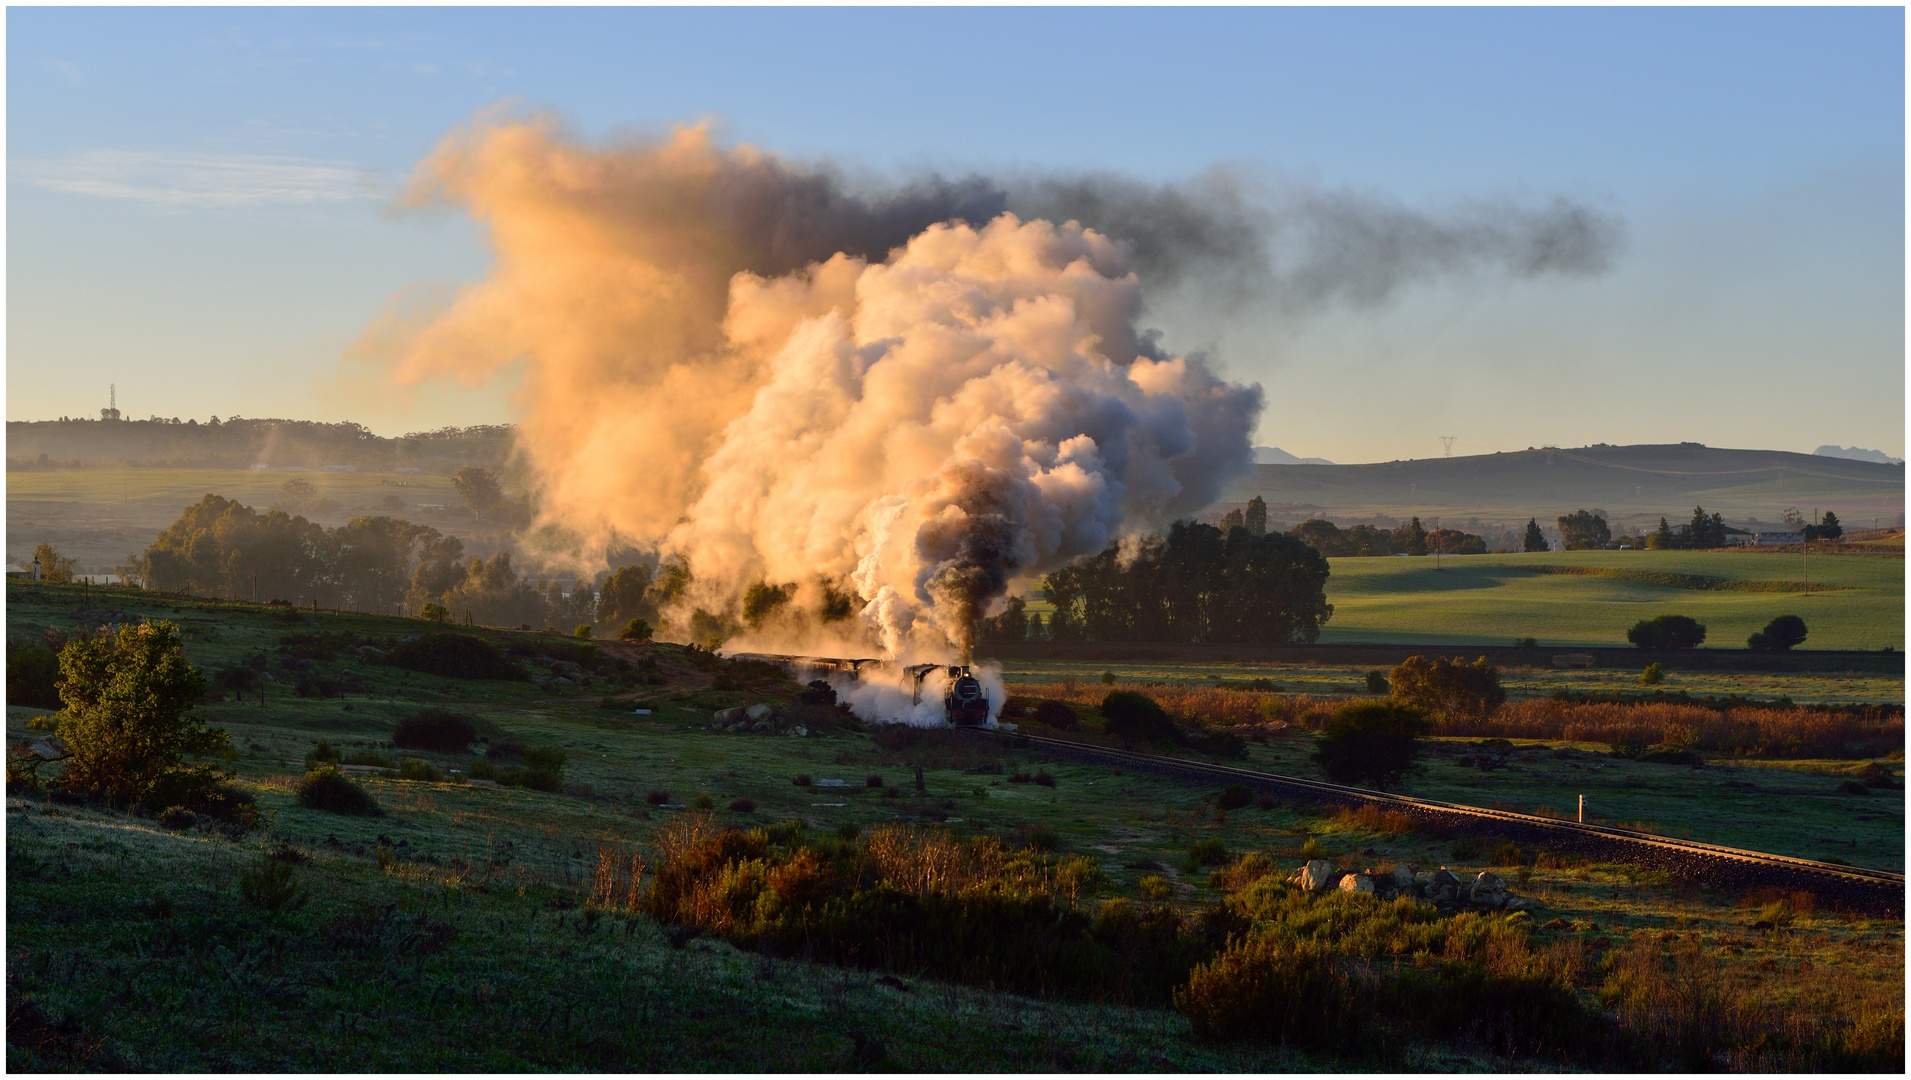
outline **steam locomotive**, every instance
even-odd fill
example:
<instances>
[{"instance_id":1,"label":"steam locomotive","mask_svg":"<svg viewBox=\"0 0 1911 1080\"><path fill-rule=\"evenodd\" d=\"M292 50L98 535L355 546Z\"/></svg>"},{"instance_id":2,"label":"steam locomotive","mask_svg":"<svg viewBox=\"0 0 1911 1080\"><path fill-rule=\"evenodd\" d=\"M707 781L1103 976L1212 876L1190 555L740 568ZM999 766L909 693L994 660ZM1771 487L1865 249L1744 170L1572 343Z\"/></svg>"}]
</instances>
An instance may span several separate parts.
<instances>
[{"instance_id":1,"label":"steam locomotive","mask_svg":"<svg viewBox=\"0 0 1911 1080\"><path fill-rule=\"evenodd\" d=\"M981 727L988 723L991 705L987 692L967 665L949 665L945 669L949 682L943 696L943 704L948 723L958 727ZM872 659L847 659L754 653L737 653L735 658L759 660L786 665L805 674L847 674L853 679L860 679L867 673L862 670L864 665L875 665L880 662ZM904 668L905 689L911 689L912 704L921 704L924 681L930 673L944 668L942 664L919 664Z\"/></svg>"}]
</instances>

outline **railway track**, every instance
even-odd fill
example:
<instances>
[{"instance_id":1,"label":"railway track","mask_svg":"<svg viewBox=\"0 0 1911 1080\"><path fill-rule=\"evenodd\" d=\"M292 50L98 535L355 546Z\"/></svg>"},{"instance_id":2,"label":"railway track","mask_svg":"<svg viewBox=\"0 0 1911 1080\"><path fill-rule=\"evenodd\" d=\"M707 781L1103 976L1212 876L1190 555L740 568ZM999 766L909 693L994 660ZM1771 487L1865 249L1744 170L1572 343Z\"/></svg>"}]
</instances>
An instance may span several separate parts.
<instances>
[{"instance_id":1,"label":"railway track","mask_svg":"<svg viewBox=\"0 0 1911 1080\"><path fill-rule=\"evenodd\" d=\"M1904 915L1905 875L1668 837L1641 831L1411 797L1201 761L1151 754L1017 732L1002 734L1017 743L1060 755L1119 763L1125 767L1176 777L1239 783L1260 791L1298 796L1312 801L1348 805L1371 804L1451 827L1490 827L1511 839L1543 844L1556 851L1608 856L1669 871L1673 876L1719 887L1745 889L1767 886L1808 891L1829 905L1875 914Z\"/></svg>"}]
</instances>

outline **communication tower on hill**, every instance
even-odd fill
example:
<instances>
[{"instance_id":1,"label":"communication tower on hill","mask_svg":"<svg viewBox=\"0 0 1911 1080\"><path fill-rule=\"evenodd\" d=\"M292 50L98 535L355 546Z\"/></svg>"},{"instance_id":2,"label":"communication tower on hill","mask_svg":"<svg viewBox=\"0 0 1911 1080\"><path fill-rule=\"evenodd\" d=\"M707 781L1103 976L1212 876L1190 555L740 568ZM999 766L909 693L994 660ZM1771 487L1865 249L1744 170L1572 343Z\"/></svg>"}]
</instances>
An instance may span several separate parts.
<instances>
[{"instance_id":1,"label":"communication tower on hill","mask_svg":"<svg viewBox=\"0 0 1911 1080\"><path fill-rule=\"evenodd\" d=\"M117 421L121 420L121 414L116 405L116 384L109 384L109 407L101 410L101 420L106 421Z\"/></svg>"}]
</instances>

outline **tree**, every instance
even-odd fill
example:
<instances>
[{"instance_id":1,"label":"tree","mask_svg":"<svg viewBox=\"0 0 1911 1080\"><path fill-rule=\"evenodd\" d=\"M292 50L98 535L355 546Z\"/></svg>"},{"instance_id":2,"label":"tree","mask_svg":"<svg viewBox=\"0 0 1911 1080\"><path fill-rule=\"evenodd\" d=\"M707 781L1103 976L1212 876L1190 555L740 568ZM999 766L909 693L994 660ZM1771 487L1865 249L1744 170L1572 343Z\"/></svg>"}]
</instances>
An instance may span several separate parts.
<instances>
[{"instance_id":1,"label":"tree","mask_svg":"<svg viewBox=\"0 0 1911 1080\"><path fill-rule=\"evenodd\" d=\"M186 754L210 754L227 746L227 734L187 714L207 689L207 679L186 661L178 627L170 621L121 626L115 633L69 642L60 654L62 710L57 731L70 749L59 784L68 790L101 796L118 805L152 802L156 794L164 796L164 806L184 804L186 793L209 790L224 775L211 765L183 766Z\"/></svg>"},{"instance_id":2,"label":"tree","mask_svg":"<svg viewBox=\"0 0 1911 1080\"><path fill-rule=\"evenodd\" d=\"M1809 541L1837 539L1842 536L1842 526L1833 512L1826 511L1819 524L1806 524L1802 530L1805 539Z\"/></svg>"},{"instance_id":3,"label":"tree","mask_svg":"<svg viewBox=\"0 0 1911 1080\"><path fill-rule=\"evenodd\" d=\"M1662 517L1657 529L1647 537L1646 546L1648 550L1661 550L1672 549L1678 546L1678 538L1673 532L1666 518Z\"/></svg>"},{"instance_id":4,"label":"tree","mask_svg":"<svg viewBox=\"0 0 1911 1080\"><path fill-rule=\"evenodd\" d=\"M1236 529L1246 529L1244 512L1241 508L1235 508L1225 512L1218 526L1224 534Z\"/></svg>"},{"instance_id":5,"label":"tree","mask_svg":"<svg viewBox=\"0 0 1911 1080\"><path fill-rule=\"evenodd\" d=\"M1114 691L1106 695L1101 705L1108 733L1124 740L1159 742L1173 742L1179 733L1173 722L1159 704L1145 695L1132 691Z\"/></svg>"},{"instance_id":6,"label":"tree","mask_svg":"<svg viewBox=\"0 0 1911 1080\"><path fill-rule=\"evenodd\" d=\"M1550 546L1535 519L1530 519L1525 531L1523 546L1524 552L1545 552L1550 550Z\"/></svg>"},{"instance_id":7,"label":"tree","mask_svg":"<svg viewBox=\"0 0 1911 1080\"><path fill-rule=\"evenodd\" d=\"M53 544L41 543L35 550L33 559L42 580L58 582L69 582L74 577L77 563L77 559L61 556Z\"/></svg>"},{"instance_id":8,"label":"tree","mask_svg":"<svg viewBox=\"0 0 1911 1080\"><path fill-rule=\"evenodd\" d=\"M472 466L466 466L458 470L453 479L453 484L459 495L476 516L482 518L505 499L496 475L488 470Z\"/></svg>"},{"instance_id":9,"label":"tree","mask_svg":"<svg viewBox=\"0 0 1911 1080\"><path fill-rule=\"evenodd\" d=\"M1435 717L1445 720L1464 718L1485 718L1506 701L1506 695L1501 685L1499 669L1483 656L1470 663L1443 656L1429 662L1421 656L1411 656L1393 670L1388 680L1393 697Z\"/></svg>"},{"instance_id":10,"label":"tree","mask_svg":"<svg viewBox=\"0 0 1911 1080\"><path fill-rule=\"evenodd\" d=\"M294 478L281 485L280 498L286 509L293 513L301 512L317 498L317 490L315 486L303 478Z\"/></svg>"},{"instance_id":11,"label":"tree","mask_svg":"<svg viewBox=\"0 0 1911 1080\"><path fill-rule=\"evenodd\" d=\"M1267 504L1262 496L1256 495L1247 503L1244 514L1244 524L1250 534L1257 537L1265 535L1268 531Z\"/></svg>"},{"instance_id":12,"label":"tree","mask_svg":"<svg viewBox=\"0 0 1911 1080\"><path fill-rule=\"evenodd\" d=\"M745 593L742 610L744 620L753 629L759 629L776 611L787 606L794 595L797 587L795 583L772 585L765 581L758 581L749 586Z\"/></svg>"},{"instance_id":13,"label":"tree","mask_svg":"<svg viewBox=\"0 0 1911 1080\"><path fill-rule=\"evenodd\" d=\"M1404 549L1409 556L1425 556L1428 552L1426 531L1422 526L1416 515L1405 528L1404 541Z\"/></svg>"},{"instance_id":14,"label":"tree","mask_svg":"<svg viewBox=\"0 0 1911 1080\"><path fill-rule=\"evenodd\" d=\"M1640 620L1627 633L1628 641L1642 649L1682 649L1693 648L1705 641L1706 627L1689 617L1681 615L1662 615L1649 620Z\"/></svg>"},{"instance_id":15,"label":"tree","mask_svg":"<svg viewBox=\"0 0 1911 1080\"><path fill-rule=\"evenodd\" d=\"M1788 650L1804 642L1807 636L1806 623L1797 615L1781 615L1770 621L1763 630L1753 633L1747 640L1748 648L1766 651L1783 651Z\"/></svg>"},{"instance_id":16,"label":"tree","mask_svg":"<svg viewBox=\"0 0 1911 1080\"><path fill-rule=\"evenodd\" d=\"M1557 521L1562 538L1563 550L1589 550L1601 548L1612 539L1608 523L1601 517L1582 509L1570 515L1559 517Z\"/></svg>"},{"instance_id":17,"label":"tree","mask_svg":"<svg viewBox=\"0 0 1911 1080\"><path fill-rule=\"evenodd\" d=\"M544 625L546 614L544 600L533 585L521 580L512 566L509 552L499 552L489 559L472 558L462 581L445 595L444 603L455 612L464 611L476 623L497 626Z\"/></svg>"},{"instance_id":18,"label":"tree","mask_svg":"<svg viewBox=\"0 0 1911 1080\"><path fill-rule=\"evenodd\" d=\"M1432 729L1420 710L1400 702L1359 702L1341 706L1324 726L1313 757L1331 781L1383 790L1398 786L1412 767L1418 750L1418 739Z\"/></svg>"},{"instance_id":19,"label":"tree","mask_svg":"<svg viewBox=\"0 0 1911 1080\"><path fill-rule=\"evenodd\" d=\"M982 640L1000 642L1016 642L1026 640L1028 636L1028 620L1026 610L1026 602L1021 596L1011 596L1006 599L1004 610L998 615L984 620L981 627Z\"/></svg>"},{"instance_id":20,"label":"tree","mask_svg":"<svg viewBox=\"0 0 1911 1080\"><path fill-rule=\"evenodd\" d=\"M649 622L639 617L630 619L619 635L620 640L636 641L640 643L650 641L653 632Z\"/></svg>"},{"instance_id":21,"label":"tree","mask_svg":"<svg viewBox=\"0 0 1911 1080\"><path fill-rule=\"evenodd\" d=\"M1681 547L1704 549L1722 547L1725 542L1725 527L1721 515L1716 513L1709 515L1701 507L1695 507L1691 521L1681 527Z\"/></svg>"},{"instance_id":22,"label":"tree","mask_svg":"<svg viewBox=\"0 0 1911 1080\"><path fill-rule=\"evenodd\" d=\"M652 583L652 569L641 562L620 567L604 580L598 591L597 620L600 624L611 626L625 624L634 617L653 622L657 619L657 611L648 596Z\"/></svg>"}]
</instances>

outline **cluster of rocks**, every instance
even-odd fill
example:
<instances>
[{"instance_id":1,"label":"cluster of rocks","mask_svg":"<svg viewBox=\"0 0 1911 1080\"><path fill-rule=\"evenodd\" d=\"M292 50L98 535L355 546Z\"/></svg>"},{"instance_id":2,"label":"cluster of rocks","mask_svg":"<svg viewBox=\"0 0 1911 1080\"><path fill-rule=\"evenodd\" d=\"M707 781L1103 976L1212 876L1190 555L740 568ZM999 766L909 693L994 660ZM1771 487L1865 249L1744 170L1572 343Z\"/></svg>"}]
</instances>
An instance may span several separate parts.
<instances>
[{"instance_id":1,"label":"cluster of rocks","mask_svg":"<svg viewBox=\"0 0 1911 1080\"><path fill-rule=\"evenodd\" d=\"M716 711L710 729L733 733L778 734L794 737L808 737L809 730L794 718L775 709L768 704L759 704L735 707Z\"/></svg>"},{"instance_id":2,"label":"cluster of rocks","mask_svg":"<svg viewBox=\"0 0 1911 1080\"><path fill-rule=\"evenodd\" d=\"M1485 870L1469 881L1443 866L1437 870L1424 871L1404 862L1385 873L1340 871L1326 860L1312 860L1289 877L1289 882L1307 891L1319 893L1336 890L1372 895L1385 899L1405 896L1426 901L1444 909L1459 909L1521 911L1535 906L1532 901L1512 894L1498 875Z\"/></svg>"},{"instance_id":3,"label":"cluster of rocks","mask_svg":"<svg viewBox=\"0 0 1911 1080\"><path fill-rule=\"evenodd\" d=\"M576 685L590 685L593 681L592 673L576 662L540 655L527 658L529 663L544 669L544 674L537 679L540 685L547 688L554 686L565 687Z\"/></svg>"}]
</instances>

